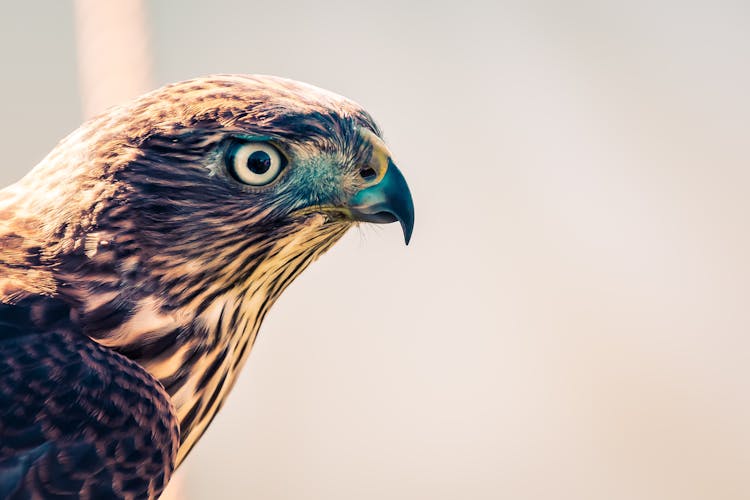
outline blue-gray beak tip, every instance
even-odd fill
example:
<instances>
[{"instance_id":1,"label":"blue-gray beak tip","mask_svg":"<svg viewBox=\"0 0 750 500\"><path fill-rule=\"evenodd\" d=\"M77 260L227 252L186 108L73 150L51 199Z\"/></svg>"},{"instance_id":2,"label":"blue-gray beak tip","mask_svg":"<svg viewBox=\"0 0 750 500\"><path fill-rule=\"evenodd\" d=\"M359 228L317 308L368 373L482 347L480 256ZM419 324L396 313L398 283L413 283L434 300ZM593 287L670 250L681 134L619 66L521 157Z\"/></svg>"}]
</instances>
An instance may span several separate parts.
<instances>
[{"instance_id":1,"label":"blue-gray beak tip","mask_svg":"<svg viewBox=\"0 0 750 500\"><path fill-rule=\"evenodd\" d=\"M409 244L413 231L415 214L413 202L409 188L403 175L393 162L389 159L386 173L378 184L365 188L354 195L350 202L350 209L356 220L367 222L381 223L400 222L404 234L405 244Z\"/></svg>"}]
</instances>

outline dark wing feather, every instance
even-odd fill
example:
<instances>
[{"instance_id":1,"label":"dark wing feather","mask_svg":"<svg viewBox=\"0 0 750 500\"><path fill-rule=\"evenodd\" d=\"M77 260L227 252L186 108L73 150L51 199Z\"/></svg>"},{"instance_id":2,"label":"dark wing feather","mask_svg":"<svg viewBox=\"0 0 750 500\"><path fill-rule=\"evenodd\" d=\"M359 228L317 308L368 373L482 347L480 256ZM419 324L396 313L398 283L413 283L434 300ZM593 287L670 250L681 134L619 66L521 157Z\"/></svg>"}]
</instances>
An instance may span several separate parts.
<instances>
[{"instance_id":1,"label":"dark wing feather","mask_svg":"<svg viewBox=\"0 0 750 500\"><path fill-rule=\"evenodd\" d=\"M66 306L49 299L36 298L17 305L0 304L0 498L155 498L163 490L172 472L179 440L177 424L169 398L159 383L137 364L89 339L73 329Z\"/></svg>"}]
</instances>

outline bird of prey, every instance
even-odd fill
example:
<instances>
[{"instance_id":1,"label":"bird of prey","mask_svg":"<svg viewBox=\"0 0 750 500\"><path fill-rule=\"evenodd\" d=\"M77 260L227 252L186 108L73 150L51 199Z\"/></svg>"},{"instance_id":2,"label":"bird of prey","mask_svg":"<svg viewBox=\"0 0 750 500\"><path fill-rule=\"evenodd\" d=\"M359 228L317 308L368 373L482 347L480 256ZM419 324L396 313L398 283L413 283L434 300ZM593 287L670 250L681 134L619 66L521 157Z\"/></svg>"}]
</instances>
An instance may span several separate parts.
<instances>
[{"instance_id":1,"label":"bird of prey","mask_svg":"<svg viewBox=\"0 0 750 500\"><path fill-rule=\"evenodd\" d=\"M415 219L411 194L373 119L361 106L336 94L290 80L270 76L218 75L169 85L92 119L66 138L22 180L0 192L0 498L156 498L221 407L249 353L265 314L288 284L357 222L400 222L408 244Z\"/></svg>"}]
</instances>

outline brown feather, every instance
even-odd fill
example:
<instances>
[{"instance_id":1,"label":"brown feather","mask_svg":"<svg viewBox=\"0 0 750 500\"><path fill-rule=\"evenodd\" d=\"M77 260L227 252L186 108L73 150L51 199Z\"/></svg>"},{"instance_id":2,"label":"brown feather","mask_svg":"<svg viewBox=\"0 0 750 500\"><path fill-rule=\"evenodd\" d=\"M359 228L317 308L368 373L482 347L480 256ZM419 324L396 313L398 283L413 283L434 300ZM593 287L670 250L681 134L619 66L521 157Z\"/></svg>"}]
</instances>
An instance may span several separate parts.
<instances>
[{"instance_id":1,"label":"brown feather","mask_svg":"<svg viewBox=\"0 0 750 500\"><path fill-rule=\"evenodd\" d=\"M0 194L0 302L13 303L26 298L49 296L65 302L71 309L71 321L98 343L133 359L162 384L170 395L180 426L182 443L176 461L180 462L199 438L226 397L254 341L263 318L285 287L344 234L353 222L322 209L326 204L339 205L363 185L358 168L372 156L372 147L360 129L380 135L371 117L356 103L315 87L274 77L222 75L172 84L92 119L61 142L29 175ZM270 138L291 160L277 184L264 189L246 188L228 179L221 162L223 148L231 137L258 136Z\"/></svg>"}]
</instances>

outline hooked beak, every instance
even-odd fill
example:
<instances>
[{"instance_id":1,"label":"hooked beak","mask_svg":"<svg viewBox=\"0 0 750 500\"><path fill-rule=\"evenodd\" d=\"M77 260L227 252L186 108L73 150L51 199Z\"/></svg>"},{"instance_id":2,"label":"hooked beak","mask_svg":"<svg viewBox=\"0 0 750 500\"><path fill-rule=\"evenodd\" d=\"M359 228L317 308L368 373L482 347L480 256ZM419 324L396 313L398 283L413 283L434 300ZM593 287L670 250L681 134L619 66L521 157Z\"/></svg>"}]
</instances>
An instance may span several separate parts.
<instances>
[{"instance_id":1,"label":"hooked beak","mask_svg":"<svg viewBox=\"0 0 750 500\"><path fill-rule=\"evenodd\" d=\"M389 157L387 163L387 168L376 184L366 187L353 195L348 204L352 217L356 220L365 222L382 223L400 222L403 231L405 242L408 246L413 231L414 221L414 206L409 188L403 175Z\"/></svg>"}]
</instances>

